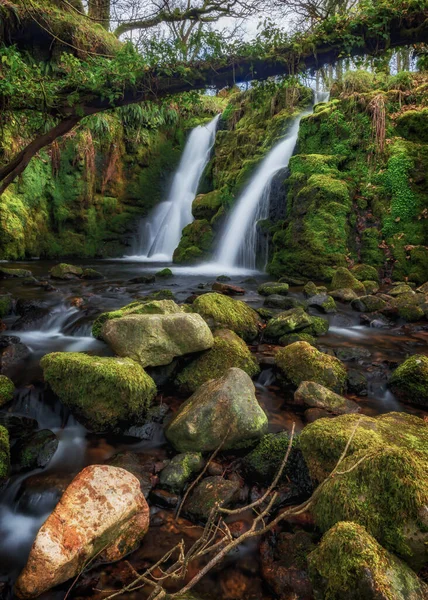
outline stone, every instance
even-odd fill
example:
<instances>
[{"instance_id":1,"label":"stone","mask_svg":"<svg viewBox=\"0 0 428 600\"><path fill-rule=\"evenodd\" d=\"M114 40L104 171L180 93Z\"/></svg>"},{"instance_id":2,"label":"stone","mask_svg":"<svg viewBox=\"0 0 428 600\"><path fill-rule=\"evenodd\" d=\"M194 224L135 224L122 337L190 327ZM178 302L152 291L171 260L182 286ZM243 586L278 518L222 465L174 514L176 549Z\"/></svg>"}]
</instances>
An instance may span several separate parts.
<instances>
[{"instance_id":1,"label":"stone","mask_svg":"<svg viewBox=\"0 0 428 600\"><path fill-rule=\"evenodd\" d=\"M321 352L306 342L302 341L290 345L278 351L275 356L275 361L280 373L280 377L285 384L290 385L297 388L303 381L313 381L326 387L338 393L343 393L346 387L347 373L345 368L341 361L334 357Z\"/></svg>"},{"instance_id":2,"label":"stone","mask_svg":"<svg viewBox=\"0 0 428 600\"><path fill-rule=\"evenodd\" d=\"M310 281L304 285L303 289L303 293L305 297L309 298L309 297L317 295L319 292L318 288L314 282Z\"/></svg>"},{"instance_id":3,"label":"stone","mask_svg":"<svg viewBox=\"0 0 428 600\"><path fill-rule=\"evenodd\" d=\"M19 278L23 278L32 277L32 273L30 270L22 269L7 269L9 268L0 267L0 280L2 279Z\"/></svg>"},{"instance_id":4,"label":"stone","mask_svg":"<svg viewBox=\"0 0 428 600\"><path fill-rule=\"evenodd\" d=\"M234 285L218 282L212 283L212 290L228 296L241 295L245 295L245 289Z\"/></svg>"},{"instance_id":5,"label":"stone","mask_svg":"<svg viewBox=\"0 0 428 600\"><path fill-rule=\"evenodd\" d=\"M428 406L428 357L424 355L414 355L402 363L393 373L389 382L389 386L393 392L400 400L424 407Z\"/></svg>"},{"instance_id":6,"label":"stone","mask_svg":"<svg viewBox=\"0 0 428 600\"><path fill-rule=\"evenodd\" d=\"M34 469L46 467L57 450L58 444L58 440L55 434L47 428L33 433L27 436L20 437L12 449L12 460L13 468L15 472L29 471Z\"/></svg>"},{"instance_id":7,"label":"stone","mask_svg":"<svg viewBox=\"0 0 428 600\"><path fill-rule=\"evenodd\" d=\"M1 349L0 359L0 373L10 376L14 376L23 367L23 363L30 357L31 353L30 349L27 346L20 342L16 343L8 344L5 348ZM13 336L4 336L9 338L20 339Z\"/></svg>"},{"instance_id":8,"label":"stone","mask_svg":"<svg viewBox=\"0 0 428 600\"><path fill-rule=\"evenodd\" d=\"M103 274L96 270L91 268L87 268L85 269L84 269L81 278L87 280L97 280L102 279L104 278Z\"/></svg>"},{"instance_id":9,"label":"stone","mask_svg":"<svg viewBox=\"0 0 428 600\"><path fill-rule=\"evenodd\" d=\"M12 400L14 393L15 387L13 382L9 378L4 375L0 375L0 407Z\"/></svg>"},{"instance_id":10,"label":"stone","mask_svg":"<svg viewBox=\"0 0 428 600\"><path fill-rule=\"evenodd\" d=\"M369 359L371 356L371 352L367 348L359 347L344 347L340 348L337 348L335 352L336 357L343 361L357 361L365 359Z\"/></svg>"},{"instance_id":11,"label":"stone","mask_svg":"<svg viewBox=\"0 0 428 600\"><path fill-rule=\"evenodd\" d=\"M307 306L315 308L321 312L328 314L337 312L336 304L332 296L325 294L316 294L315 296L311 296L306 302Z\"/></svg>"},{"instance_id":12,"label":"stone","mask_svg":"<svg viewBox=\"0 0 428 600\"><path fill-rule=\"evenodd\" d=\"M288 283L270 282L263 284L259 286L257 291L260 295L267 296L274 294L286 296L289 291L289 287Z\"/></svg>"},{"instance_id":13,"label":"stone","mask_svg":"<svg viewBox=\"0 0 428 600\"><path fill-rule=\"evenodd\" d=\"M128 283L135 284L148 284L155 283L156 278L154 274L148 274L146 275L141 275L130 279Z\"/></svg>"},{"instance_id":14,"label":"stone","mask_svg":"<svg viewBox=\"0 0 428 600\"><path fill-rule=\"evenodd\" d=\"M360 312L372 312L379 311L385 308L387 305L386 301L381 298L377 296L371 295L367 295L365 296L361 296L351 302L352 308Z\"/></svg>"},{"instance_id":15,"label":"stone","mask_svg":"<svg viewBox=\"0 0 428 600\"><path fill-rule=\"evenodd\" d=\"M114 429L123 423L138 420L143 418L156 394L156 387L152 379L139 364L128 358L109 358L90 356L82 353L64 352L56 352L44 356L41 361L45 379L62 402L91 430L100 432Z\"/></svg>"},{"instance_id":16,"label":"stone","mask_svg":"<svg viewBox=\"0 0 428 600\"><path fill-rule=\"evenodd\" d=\"M415 290L418 292L424 294L428 294L428 282L426 282Z\"/></svg>"},{"instance_id":17,"label":"stone","mask_svg":"<svg viewBox=\"0 0 428 600\"><path fill-rule=\"evenodd\" d=\"M256 398L254 385L250 378L243 370L236 368L230 368L221 378L207 381L185 402L181 406L166 429L165 434L169 442L180 452L207 452L215 450L221 445L223 450L244 447L258 439L266 432L268 422L266 415L260 406Z\"/></svg>"},{"instance_id":18,"label":"stone","mask_svg":"<svg viewBox=\"0 0 428 600\"><path fill-rule=\"evenodd\" d=\"M378 283L375 281L369 280L365 280L362 282L365 288L367 296L368 295L373 295L377 293L378 293L380 288Z\"/></svg>"},{"instance_id":19,"label":"stone","mask_svg":"<svg viewBox=\"0 0 428 600\"><path fill-rule=\"evenodd\" d=\"M10 466L10 448L9 435L8 430L4 427L0 425L0 483L4 481L8 477Z\"/></svg>"},{"instance_id":20,"label":"stone","mask_svg":"<svg viewBox=\"0 0 428 600\"><path fill-rule=\"evenodd\" d=\"M213 346L214 340L211 331L202 317L198 314L180 312L171 314L132 314L116 319L106 321L102 329L102 336L117 356L132 358L143 367L165 365L172 362L174 358L206 350Z\"/></svg>"},{"instance_id":21,"label":"stone","mask_svg":"<svg viewBox=\"0 0 428 600\"><path fill-rule=\"evenodd\" d=\"M294 394L294 400L297 404L301 404L310 408L318 408L323 409L331 413L336 415L354 413L360 412L360 408L357 403L333 392L327 388L317 383L310 381L303 381Z\"/></svg>"},{"instance_id":22,"label":"stone","mask_svg":"<svg viewBox=\"0 0 428 600\"><path fill-rule=\"evenodd\" d=\"M357 295L352 289L348 288L341 288L343 289L338 289L330 291L330 296L342 303L348 303L357 298L359 297Z\"/></svg>"},{"instance_id":23,"label":"stone","mask_svg":"<svg viewBox=\"0 0 428 600\"><path fill-rule=\"evenodd\" d=\"M413 294L414 293L412 289L408 284L403 283L400 283L393 285L393 287L389 289L388 293L389 295L394 297L402 294L409 293Z\"/></svg>"},{"instance_id":24,"label":"stone","mask_svg":"<svg viewBox=\"0 0 428 600\"><path fill-rule=\"evenodd\" d=\"M379 283L379 279L380 280L378 271L375 267L365 264L357 264L351 268L352 275L362 282L366 280L370 280Z\"/></svg>"},{"instance_id":25,"label":"stone","mask_svg":"<svg viewBox=\"0 0 428 600\"><path fill-rule=\"evenodd\" d=\"M61 263L51 268L49 272L51 277L54 279L65 280L69 280L79 278L83 275L83 268L74 265L63 263Z\"/></svg>"},{"instance_id":26,"label":"stone","mask_svg":"<svg viewBox=\"0 0 428 600\"><path fill-rule=\"evenodd\" d=\"M241 369L247 373L250 377L256 376L260 371L257 361L243 340L231 330L223 329L219 329L214 332L214 346L190 362L178 375L176 379L177 384L181 393L186 394L192 394L204 383L210 379L216 379L222 376L229 368L236 367Z\"/></svg>"},{"instance_id":27,"label":"stone","mask_svg":"<svg viewBox=\"0 0 428 600\"><path fill-rule=\"evenodd\" d=\"M349 393L357 394L359 396L368 396L368 383L367 378L364 374L359 371L355 369L348 369L348 380L347 385Z\"/></svg>"},{"instance_id":28,"label":"stone","mask_svg":"<svg viewBox=\"0 0 428 600\"><path fill-rule=\"evenodd\" d=\"M162 278L164 279L168 278L172 278L174 275L170 268L165 268L155 273L156 277Z\"/></svg>"},{"instance_id":29,"label":"stone","mask_svg":"<svg viewBox=\"0 0 428 600\"><path fill-rule=\"evenodd\" d=\"M225 479L219 476L212 476L204 479L197 485L186 501L183 508L185 513L197 520L207 520L213 507L217 504L222 507L227 507L236 499L240 488L239 483L235 481Z\"/></svg>"},{"instance_id":30,"label":"stone","mask_svg":"<svg viewBox=\"0 0 428 600\"><path fill-rule=\"evenodd\" d=\"M226 275L219 275L216 279L217 281L222 282L227 282L231 280L231 277L230 277Z\"/></svg>"},{"instance_id":31,"label":"stone","mask_svg":"<svg viewBox=\"0 0 428 600\"><path fill-rule=\"evenodd\" d=\"M53 587L74 577L95 557L99 560L108 562L117 561L135 548L144 536L149 526L149 509L140 488L138 480L130 473L122 469L104 465L92 465L81 471L68 487L53 512L41 527L32 546L28 560L15 585L15 593L21 599L34 598Z\"/></svg>"},{"instance_id":32,"label":"stone","mask_svg":"<svg viewBox=\"0 0 428 600\"><path fill-rule=\"evenodd\" d=\"M187 483L193 475L199 472L204 466L204 461L201 453L195 452L190 452L181 454L175 456L165 468L161 471L160 478L160 482L161 486L178 493L182 491Z\"/></svg>"},{"instance_id":33,"label":"stone","mask_svg":"<svg viewBox=\"0 0 428 600\"><path fill-rule=\"evenodd\" d=\"M38 428L38 422L34 419L20 414L16 414L8 411L0 412L0 425L7 429L11 438L18 438L26 435Z\"/></svg>"},{"instance_id":34,"label":"stone","mask_svg":"<svg viewBox=\"0 0 428 600\"><path fill-rule=\"evenodd\" d=\"M278 283L287 283L292 286L303 286L306 284L307 280L287 275L283 275L278 281L280 282Z\"/></svg>"},{"instance_id":35,"label":"stone","mask_svg":"<svg viewBox=\"0 0 428 600\"><path fill-rule=\"evenodd\" d=\"M7 294L1 294L0 297L0 319L6 316L11 313L13 305L13 301L11 296Z\"/></svg>"},{"instance_id":36,"label":"stone","mask_svg":"<svg viewBox=\"0 0 428 600\"><path fill-rule=\"evenodd\" d=\"M264 339L276 341L283 336L292 333L298 332L308 328L312 325L312 317L301 307L292 309L283 312L269 321L264 332Z\"/></svg>"},{"instance_id":37,"label":"stone","mask_svg":"<svg viewBox=\"0 0 428 600\"><path fill-rule=\"evenodd\" d=\"M365 290L364 286L349 270L344 267L339 267L335 272L332 279L331 286L332 290L347 288L351 289L359 295L365 295Z\"/></svg>"},{"instance_id":38,"label":"stone","mask_svg":"<svg viewBox=\"0 0 428 600\"><path fill-rule=\"evenodd\" d=\"M277 294L273 294L266 297L264 301L263 305L270 308L276 308L284 310L288 310L294 308L302 307L302 303L296 299L292 297L288 297Z\"/></svg>"}]
</instances>

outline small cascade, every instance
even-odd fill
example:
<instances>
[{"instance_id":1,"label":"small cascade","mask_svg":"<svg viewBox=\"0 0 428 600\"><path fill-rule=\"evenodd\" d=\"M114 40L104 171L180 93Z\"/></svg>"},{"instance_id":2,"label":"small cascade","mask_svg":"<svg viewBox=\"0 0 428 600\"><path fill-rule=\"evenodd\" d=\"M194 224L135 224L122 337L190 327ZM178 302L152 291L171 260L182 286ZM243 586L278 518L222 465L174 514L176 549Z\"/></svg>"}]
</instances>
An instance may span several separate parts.
<instances>
[{"instance_id":1,"label":"small cascade","mask_svg":"<svg viewBox=\"0 0 428 600\"><path fill-rule=\"evenodd\" d=\"M174 177L168 199L157 206L153 211L141 224L134 258L156 262L171 262L174 251L178 246L183 228L193 221L192 210L192 203L197 193L199 182L210 157L211 152L215 139L215 135L220 113L210 123L196 127L191 133L187 142L177 170Z\"/></svg>"}]
</instances>

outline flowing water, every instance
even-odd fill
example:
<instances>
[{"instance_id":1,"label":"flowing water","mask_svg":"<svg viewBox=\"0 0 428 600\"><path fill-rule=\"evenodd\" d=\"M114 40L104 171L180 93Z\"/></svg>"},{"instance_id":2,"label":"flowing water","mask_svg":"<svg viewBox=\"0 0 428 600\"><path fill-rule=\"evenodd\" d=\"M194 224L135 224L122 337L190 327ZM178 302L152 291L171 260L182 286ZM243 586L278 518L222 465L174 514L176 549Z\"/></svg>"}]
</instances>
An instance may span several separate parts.
<instances>
[{"instance_id":1,"label":"flowing water","mask_svg":"<svg viewBox=\"0 0 428 600\"><path fill-rule=\"evenodd\" d=\"M193 221L192 210L192 203L197 193L200 179L209 160L214 141L220 113L210 123L196 127L191 133L187 142L177 170L175 174L167 200L159 204L147 218L142 221L134 250L135 256L131 257L154 262L172 261L173 252L178 246L183 228Z\"/></svg>"}]
</instances>

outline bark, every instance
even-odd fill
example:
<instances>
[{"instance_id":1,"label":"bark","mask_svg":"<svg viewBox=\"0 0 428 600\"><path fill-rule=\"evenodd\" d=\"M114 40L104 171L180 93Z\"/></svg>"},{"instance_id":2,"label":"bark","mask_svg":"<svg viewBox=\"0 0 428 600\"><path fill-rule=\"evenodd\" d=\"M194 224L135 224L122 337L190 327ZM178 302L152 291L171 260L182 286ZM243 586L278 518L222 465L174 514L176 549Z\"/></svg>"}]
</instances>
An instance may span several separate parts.
<instances>
[{"instance_id":1,"label":"bark","mask_svg":"<svg viewBox=\"0 0 428 600\"><path fill-rule=\"evenodd\" d=\"M88 9L88 16L92 19L99 23L107 30L109 30L110 22L110 0L89 0Z\"/></svg>"}]
</instances>

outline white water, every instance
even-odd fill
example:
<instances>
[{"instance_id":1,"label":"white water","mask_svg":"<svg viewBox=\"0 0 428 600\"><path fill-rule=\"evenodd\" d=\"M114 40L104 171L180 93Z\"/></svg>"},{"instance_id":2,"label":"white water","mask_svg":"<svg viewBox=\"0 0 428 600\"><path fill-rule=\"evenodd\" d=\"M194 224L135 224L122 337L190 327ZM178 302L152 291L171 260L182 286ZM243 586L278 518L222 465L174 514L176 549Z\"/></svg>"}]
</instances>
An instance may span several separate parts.
<instances>
[{"instance_id":1,"label":"white water","mask_svg":"<svg viewBox=\"0 0 428 600\"><path fill-rule=\"evenodd\" d=\"M191 133L187 142L177 170L174 177L168 199L158 205L148 217L142 221L135 250L135 255L128 258L144 261L157 262L168 262L172 260L173 253L180 241L182 229L193 221L192 210L192 203L197 193L199 182L205 168L209 160L211 151L214 143L219 114L210 123L196 127Z\"/></svg>"}]
</instances>

